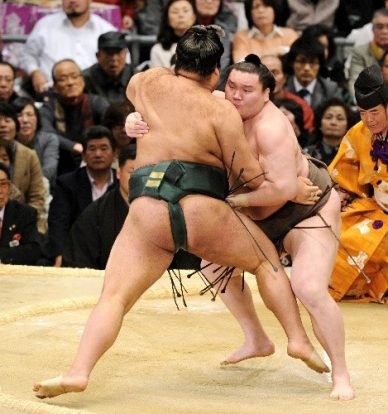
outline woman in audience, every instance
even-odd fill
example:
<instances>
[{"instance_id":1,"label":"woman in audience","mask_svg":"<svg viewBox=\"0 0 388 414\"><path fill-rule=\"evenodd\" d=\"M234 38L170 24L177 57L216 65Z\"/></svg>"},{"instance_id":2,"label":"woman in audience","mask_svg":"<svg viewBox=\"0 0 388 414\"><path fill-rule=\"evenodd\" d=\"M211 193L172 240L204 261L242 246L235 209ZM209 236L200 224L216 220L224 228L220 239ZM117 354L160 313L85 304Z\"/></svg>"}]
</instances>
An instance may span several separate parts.
<instances>
[{"instance_id":1,"label":"woman in audience","mask_svg":"<svg viewBox=\"0 0 388 414\"><path fill-rule=\"evenodd\" d=\"M315 112L315 135L313 143L305 148L305 151L314 157L329 165L337 153L340 144L342 139L345 135L347 130L353 126L356 120L356 116L352 114L348 106L339 98L334 97L322 103L322 104Z\"/></svg>"},{"instance_id":2,"label":"woman in audience","mask_svg":"<svg viewBox=\"0 0 388 414\"><path fill-rule=\"evenodd\" d=\"M298 35L292 28L280 27L276 25L277 4L276 0L245 0L245 12L249 28L236 33L233 39L233 53L232 51L233 62L237 62L249 54L253 53L259 56L268 55L283 55L288 52L292 43L297 39Z\"/></svg>"},{"instance_id":3,"label":"woman in audience","mask_svg":"<svg viewBox=\"0 0 388 414\"><path fill-rule=\"evenodd\" d=\"M23 97L18 97L12 104L16 111L20 127L16 139L21 143L30 148L35 150L40 161L44 177L48 180L51 187L53 186L57 173L57 168L59 156L59 140L55 134L47 132L41 130L41 124L38 110L31 99Z\"/></svg>"},{"instance_id":4,"label":"woman in audience","mask_svg":"<svg viewBox=\"0 0 388 414\"><path fill-rule=\"evenodd\" d=\"M304 125L303 110L300 104L296 102L292 99L286 98L274 100L275 105L283 112L290 122L294 130L296 136L301 147L305 146L309 140L309 134Z\"/></svg>"},{"instance_id":5,"label":"woman in audience","mask_svg":"<svg viewBox=\"0 0 388 414\"><path fill-rule=\"evenodd\" d=\"M163 11L159 33L157 39L157 43L151 48L151 67L171 67L171 59L175 53L177 42L192 25L197 22L197 14L194 2L191 0L170 0L165 7Z\"/></svg>"},{"instance_id":6,"label":"woman in audience","mask_svg":"<svg viewBox=\"0 0 388 414\"><path fill-rule=\"evenodd\" d=\"M19 123L16 111L11 104L0 102L0 138L9 143L13 159L10 166L11 180L21 192L22 196L22 201L35 208L38 212L38 217L43 213L45 197L45 192L41 167L38 157L35 151L16 141L16 137L19 130ZM40 231L44 232L45 228L44 221L38 223Z\"/></svg>"}]
</instances>

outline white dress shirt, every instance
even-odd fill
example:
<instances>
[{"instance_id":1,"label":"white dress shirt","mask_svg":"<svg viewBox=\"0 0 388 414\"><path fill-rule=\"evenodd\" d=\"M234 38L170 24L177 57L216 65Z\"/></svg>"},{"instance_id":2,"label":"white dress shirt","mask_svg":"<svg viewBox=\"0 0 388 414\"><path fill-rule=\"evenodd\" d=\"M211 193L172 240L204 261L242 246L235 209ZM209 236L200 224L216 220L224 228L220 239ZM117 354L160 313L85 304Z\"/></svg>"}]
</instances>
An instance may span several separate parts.
<instances>
[{"instance_id":1,"label":"white dress shirt","mask_svg":"<svg viewBox=\"0 0 388 414\"><path fill-rule=\"evenodd\" d=\"M21 58L20 66L29 74L35 70L40 69L50 82L51 80L51 71L54 63L62 59L69 58L75 60L82 70L96 63L97 41L99 36L104 33L110 31L118 31L113 25L99 16L91 14L88 22L83 26L78 28L74 27L63 11L51 14L40 19L35 25L26 42Z\"/></svg>"}]
</instances>

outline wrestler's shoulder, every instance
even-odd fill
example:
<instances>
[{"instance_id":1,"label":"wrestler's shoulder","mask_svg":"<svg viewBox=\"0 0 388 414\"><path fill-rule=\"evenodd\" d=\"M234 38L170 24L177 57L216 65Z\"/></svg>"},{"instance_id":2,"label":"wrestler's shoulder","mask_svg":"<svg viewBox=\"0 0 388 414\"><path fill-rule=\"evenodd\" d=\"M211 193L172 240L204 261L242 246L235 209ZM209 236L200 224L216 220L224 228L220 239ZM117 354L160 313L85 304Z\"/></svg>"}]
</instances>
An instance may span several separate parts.
<instances>
[{"instance_id":1,"label":"wrestler's shoulder","mask_svg":"<svg viewBox=\"0 0 388 414\"><path fill-rule=\"evenodd\" d=\"M145 80L159 78L163 76L172 76L173 73L172 73L171 69L162 67L154 67L156 68L151 68L145 71L135 74L131 79L131 81L141 80Z\"/></svg>"}]
</instances>

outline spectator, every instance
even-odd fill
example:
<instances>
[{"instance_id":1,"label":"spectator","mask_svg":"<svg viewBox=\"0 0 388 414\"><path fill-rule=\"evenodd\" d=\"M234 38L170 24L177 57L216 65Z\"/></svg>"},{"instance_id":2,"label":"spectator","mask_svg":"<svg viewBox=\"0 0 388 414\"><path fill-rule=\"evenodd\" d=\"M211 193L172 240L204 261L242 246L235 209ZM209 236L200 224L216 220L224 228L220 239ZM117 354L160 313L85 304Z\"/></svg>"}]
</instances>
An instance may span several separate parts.
<instances>
[{"instance_id":1,"label":"spectator","mask_svg":"<svg viewBox=\"0 0 388 414\"><path fill-rule=\"evenodd\" d=\"M12 105L0 102L0 138L6 141L9 145L11 151L12 157L10 168L10 172L11 180L20 191L22 196L22 201L34 208L38 211L39 223L39 228L43 233L45 229L45 223L39 219L44 209L45 192L41 167L38 157L35 151L16 141L16 137L19 129L19 123L16 112Z\"/></svg>"},{"instance_id":2,"label":"spectator","mask_svg":"<svg viewBox=\"0 0 388 414\"><path fill-rule=\"evenodd\" d=\"M124 34L117 32L108 32L99 36L98 41L97 63L86 69L82 72L85 80L85 92L95 94L105 98L109 102L126 100L126 88L129 80L132 75L132 70L130 65L126 63L126 60L128 52L127 45Z\"/></svg>"},{"instance_id":3,"label":"spectator","mask_svg":"<svg viewBox=\"0 0 388 414\"><path fill-rule=\"evenodd\" d=\"M373 33L373 25L372 21L368 21L361 27L354 28L346 38L347 41L353 43L353 46L359 46L368 43L372 41L374 36ZM365 6L368 6L363 1L362 8L363 16L365 16ZM383 6L388 9L388 0L385 0L381 6ZM372 20L373 16L372 14L369 19Z\"/></svg>"},{"instance_id":4,"label":"spectator","mask_svg":"<svg viewBox=\"0 0 388 414\"><path fill-rule=\"evenodd\" d=\"M37 213L35 209L29 206L10 199L10 187L11 183L9 169L2 163L0 163L0 262L8 264L35 265L40 255L39 235L37 229Z\"/></svg>"},{"instance_id":5,"label":"spectator","mask_svg":"<svg viewBox=\"0 0 388 414\"><path fill-rule=\"evenodd\" d=\"M10 63L6 62L0 62L0 102L11 103L17 96L14 90L16 73L14 67Z\"/></svg>"},{"instance_id":6,"label":"spectator","mask_svg":"<svg viewBox=\"0 0 388 414\"><path fill-rule=\"evenodd\" d=\"M221 40L224 48L224 52L221 58L221 75L219 85L223 83L226 78L226 71L231 62L231 42L233 35L236 31L237 27L237 18L231 9L226 5L224 0L195 0L195 7L196 5L198 23L206 26L213 24L217 25L223 28L225 35Z\"/></svg>"},{"instance_id":7,"label":"spectator","mask_svg":"<svg viewBox=\"0 0 388 414\"><path fill-rule=\"evenodd\" d=\"M388 51L386 51L383 55L379 62L383 78L385 83L388 84Z\"/></svg>"},{"instance_id":8,"label":"spectator","mask_svg":"<svg viewBox=\"0 0 388 414\"><path fill-rule=\"evenodd\" d=\"M306 0L302 1L298 0L287 0L289 11L289 15L286 26L292 28L297 31L301 32L308 26L316 24L322 24L332 29L334 28L334 24L336 12L339 6L340 0Z\"/></svg>"},{"instance_id":9,"label":"spectator","mask_svg":"<svg viewBox=\"0 0 388 414\"><path fill-rule=\"evenodd\" d=\"M19 97L12 104L16 111L20 127L16 138L19 142L28 147L35 150L38 156L42 169L42 173L52 187L56 179L59 154L59 141L57 135L43 131L41 128L41 124L39 112L31 99L23 97Z\"/></svg>"},{"instance_id":10,"label":"spectator","mask_svg":"<svg viewBox=\"0 0 388 414\"><path fill-rule=\"evenodd\" d=\"M67 239L71 226L83 210L93 201L97 199L105 193L111 186L115 184L116 179L111 165L114 159L115 143L111 132L105 127L97 125L86 131L84 139L84 147L83 160L86 166L78 168L74 171L57 177L53 199L50 205L48 220L48 256L54 260L54 266L61 266L63 249Z\"/></svg>"},{"instance_id":11,"label":"spectator","mask_svg":"<svg viewBox=\"0 0 388 414\"><path fill-rule=\"evenodd\" d=\"M305 146L309 140L309 136L308 132L304 129L303 113L302 106L292 99L283 98L283 99L274 100L274 104L280 109L290 122L297 138L298 142L301 147Z\"/></svg>"},{"instance_id":12,"label":"spectator","mask_svg":"<svg viewBox=\"0 0 388 414\"><path fill-rule=\"evenodd\" d=\"M105 269L112 245L123 224L128 212L128 208L129 178L134 169L134 160L136 156L136 145L131 145L122 149L119 156L119 167L116 172L118 184L111 190L85 208L72 226L63 254L63 265L73 267L85 267L99 269Z\"/></svg>"},{"instance_id":13,"label":"spectator","mask_svg":"<svg viewBox=\"0 0 388 414\"><path fill-rule=\"evenodd\" d=\"M299 37L293 44L287 56L288 65L293 74L289 76L286 85L286 89L293 93L297 94L301 97L315 110L321 102L335 96L341 98L343 91L336 83L324 77L326 73L324 50L323 46L315 39L308 39L304 37Z\"/></svg>"},{"instance_id":14,"label":"spectator","mask_svg":"<svg viewBox=\"0 0 388 414\"><path fill-rule=\"evenodd\" d=\"M355 94L361 121L350 129L342 141L338 153L329 167L333 180L340 186L343 204L341 242L335 268L330 283L332 296L337 300L348 298L363 301L387 302L388 282L388 263L387 259L388 245L388 143L387 138L388 122L387 118L388 86L384 83L380 69L376 64L361 71L355 83Z\"/></svg>"},{"instance_id":15,"label":"spectator","mask_svg":"<svg viewBox=\"0 0 388 414\"><path fill-rule=\"evenodd\" d=\"M101 3L112 4L120 6L122 19L121 30L126 31L132 31L135 27L135 23L136 13L137 9L141 7L142 0L99 0L96 2Z\"/></svg>"},{"instance_id":16,"label":"spectator","mask_svg":"<svg viewBox=\"0 0 388 414\"><path fill-rule=\"evenodd\" d=\"M13 161L13 157L12 152L10 147L10 143L2 139L0 139L0 162L5 165L9 170ZM9 197L11 200L15 200L20 202L22 203L23 202L23 198L19 189L15 186L13 182L11 182L10 185L10 192Z\"/></svg>"},{"instance_id":17,"label":"spectator","mask_svg":"<svg viewBox=\"0 0 388 414\"><path fill-rule=\"evenodd\" d=\"M275 78L276 82L275 88L273 94L273 99L291 99L301 106L303 112L304 128L307 132L312 133L314 126L314 116L313 112L311 108L305 100L297 95L285 89L286 80L286 76L284 72L283 63L283 59L277 56L271 55L264 55L261 59L262 63L272 72Z\"/></svg>"},{"instance_id":18,"label":"spectator","mask_svg":"<svg viewBox=\"0 0 388 414\"><path fill-rule=\"evenodd\" d=\"M309 26L302 32L302 36L305 37L318 40L324 48L325 66L328 72L327 76L342 87L347 87L345 78L344 67L344 62L338 61L336 53L336 46L335 44L333 30L321 24L318 24Z\"/></svg>"},{"instance_id":19,"label":"spectator","mask_svg":"<svg viewBox=\"0 0 388 414\"><path fill-rule=\"evenodd\" d=\"M318 108L315 114L315 120L316 124L314 141L308 146L304 148L307 153L329 165L337 153L341 142L347 131L354 123L355 117L351 112L349 108L344 101L338 98L334 97L322 103Z\"/></svg>"},{"instance_id":20,"label":"spectator","mask_svg":"<svg viewBox=\"0 0 388 414\"><path fill-rule=\"evenodd\" d=\"M122 102L113 102L108 108L105 113L104 117L102 121L102 125L106 126L111 131L115 141L116 151L116 157L118 158L120 154L122 149L127 147L132 140L125 132L125 124L126 118L130 113L135 112L135 108L131 102L127 100ZM114 168L116 168L116 159L112 166Z\"/></svg>"},{"instance_id":21,"label":"spectator","mask_svg":"<svg viewBox=\"0 0 388 414\"><path fill-rule=\"evenodd\" d=\"M99 35L108 31L117 30L110 23L98 16L91 13L90 8L91 0L62 0L63 11L45 16L38 21L29 35L22 54L20 66L31 76L33 90L38 94L46 92L50 84L53 65L60 60L67 58L73 58L82 70L96 63L97 39Z\"/></svg>"},{"instance_id":22,"label":"spectator","mask_svg":"<svg viewBox=\"0 0 388 414\"><path fill-rule=\"evenodd\" d=\"M78 167L80 163L83 150L82 137L85 130L93 125L100 124L104 113L109 104L105 99L96 95L84 93L85 83L79 67L72 59L66 59L56 63L53 67L53 75L55 95L50 96L47 102L44 103L40 111L42 124L42 129L47 132L56 133L59 139L60 151L60 156L58 166L58 175L71 171Z\"/></svg>"},{"instance_id":23,"label":"spectator","mask_svg":"<svg viewBox=\"0 0 388 414\"><path fill-rule=\"evenodd\" d=\"M360 72L367 67L375 64L379 65L379 60L383 57L384 52L388 50L388 9L382 8L375 12L372 20L373 34L373 40L365 44L353 48L350 61L348 89L352 98L354 99L354 83Z\"/></svg>"},{"instance_id":24,"label":"spectator","mask_svg":"<svg viewBox=\"0 0 388 414\"><path fill-rule=\"evenodd\" d=\"M261 57L267 54L280 56L288 52L291 44L297 39L298 35L292 28L280 27L275 24L275 20L277 9L277 0L245 0L245 12L249 28L238 32L234 35L233 42L233 62L237 62L249 54L253 53Z\"/></svg>"},{"instance_id":25,"label":"spectator","mask_svg":"<svg viewBox=\"0 0 388 414\"><path fill-rule=\"evenodd\" d=\"M195 6L192 0L169 0L162 13L160 29L157 39L157 43L151 48L151 56L150 67L171 67L171 59L175 53L177 42L183 35L197 20Z\"/></svg>"}]
</instances>

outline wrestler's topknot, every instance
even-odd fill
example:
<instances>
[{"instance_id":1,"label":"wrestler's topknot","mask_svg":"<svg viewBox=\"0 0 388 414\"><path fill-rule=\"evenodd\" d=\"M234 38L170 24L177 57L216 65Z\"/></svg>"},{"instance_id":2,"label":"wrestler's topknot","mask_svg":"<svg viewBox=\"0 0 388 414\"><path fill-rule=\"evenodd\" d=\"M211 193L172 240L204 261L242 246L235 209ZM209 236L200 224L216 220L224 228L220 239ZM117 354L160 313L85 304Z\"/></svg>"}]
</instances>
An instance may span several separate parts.
<instances>
[{"instance_id":1,"label":"wrestler's topknot","mask_svg":"<svg viewBox=\"0 0 388 414\"><path fill-rule=\"evenodd\" d=\"M227 71L227 78L233 69L242 72L256 74L258 75L259 79L262 84L264 89L270 89L271 95L275 89L276 81L272 73L265 65L261 63L260 57L254 54L249 54L241 61L231 65Z\"/></svg>"},{"instance_id":2,"label":"wrestler's topknot","mask_svg":"<svg viewBox=\"0 0 388 414\"><path fill-rule=\"evenodd\" d=\"M245 62L255 64L256 66L260 66L262 64L261 60L258 55L253 54L249 54L242 60Z\"/></svg>"},{"instance_id":3,"label":"wrestler's topknot","mask_svg":"<svg viewBox=\"0 0 388 414\"><path fill-rule=\"evenodd\" d=\"M220 27L213 25L210 26L196 25L187 30L187 31L178 42L176 50L176 58L175 70L176 74L180 70L196 73L202 76L207 76L211 74L215 68L220 67L220 60L224 50L223 46L220 39L220 35L222 35L223 31Z\"/></svg>"}]
</instances>

